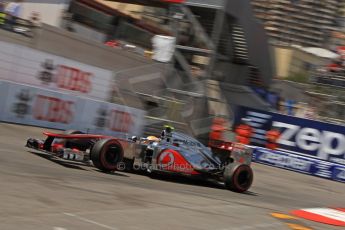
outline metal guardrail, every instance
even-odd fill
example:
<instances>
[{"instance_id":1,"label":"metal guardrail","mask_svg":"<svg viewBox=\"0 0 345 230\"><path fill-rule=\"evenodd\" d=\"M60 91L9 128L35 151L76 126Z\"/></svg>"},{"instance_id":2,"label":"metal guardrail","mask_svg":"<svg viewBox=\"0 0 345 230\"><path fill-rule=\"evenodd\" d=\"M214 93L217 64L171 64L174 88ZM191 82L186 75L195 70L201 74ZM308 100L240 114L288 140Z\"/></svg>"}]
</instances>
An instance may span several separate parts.
<instances>
[{"instance_id":1,"label":"metal guardrail","mask_svg":"<svg viewBox=\"0 0 345 230\"><path fill-rule=\"evenodd\" d=\"M343 125L344 127L345 123L345 120L335 118L320 116L319 117L318 116L319 120L326 122L335 124L339 125Z\"/></svg>"},{"instance_id":2,"label":"metal guardrail","mask_svg":"<svg viewBox=\"0 0 345 230\"><path fill-rule=\"evenodd\" d=\"M31 37L35 36L34 35L33 29L37 27L33 22L17 17L8 14L0 11L0 28L9 31L20 34L24 36Z\"/></svg>"},{"instance_id":3,"label":"metal guardrail","mask_svg":"<svg viewBox=\"0 0 345 230\"><path fill-rule=\"evenodd\" d=\"M345 72L341 73L325 72L317 71L315 71L311 73L311 77L310 79L313 84L325 85L343 88L345 88Z\"/></svg>"},{"instance_id":4,"label":"metal guardrail","mask_svg":"<svg viewBox=\"0 0 345 230\"><path fill-rule=\"evenodd\" d=\"M172 120L166 119L155 117L150 116L146 116L144 117L148 120L150 120L153 122L151 123L165 122L166 124L179 125L186 126L187 128L188 124L187 123L174 121Z\"/></svg>"}]
</instances>

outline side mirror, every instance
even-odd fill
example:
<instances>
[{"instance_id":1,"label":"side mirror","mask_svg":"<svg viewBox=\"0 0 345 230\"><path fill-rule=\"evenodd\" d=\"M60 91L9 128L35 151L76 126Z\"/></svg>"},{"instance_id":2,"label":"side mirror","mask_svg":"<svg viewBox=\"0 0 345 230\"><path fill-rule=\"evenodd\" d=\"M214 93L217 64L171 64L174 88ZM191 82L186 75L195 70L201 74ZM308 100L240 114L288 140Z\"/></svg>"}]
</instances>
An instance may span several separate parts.
<instances>
[{"instance_id":1,"label":"side mirror","mask_svg":"<svg viewBox=\"0 0 345 230\"><path fill-rule=\"evenodd\" d=\"M135 142L138 140L137 136L132 136L131 139L134 143Z\"/></svg>"}]
</instances>

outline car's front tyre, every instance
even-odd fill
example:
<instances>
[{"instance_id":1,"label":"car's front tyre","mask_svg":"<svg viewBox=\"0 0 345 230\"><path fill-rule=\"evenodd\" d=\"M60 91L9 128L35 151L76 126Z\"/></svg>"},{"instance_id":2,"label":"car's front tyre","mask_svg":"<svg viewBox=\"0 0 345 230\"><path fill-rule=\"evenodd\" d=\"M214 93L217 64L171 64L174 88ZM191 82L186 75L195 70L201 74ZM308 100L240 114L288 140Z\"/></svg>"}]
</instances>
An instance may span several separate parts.
<instances>
[{"instance_id":1,"label":"car's front tyre","mask_svg":"<svg viewBox=\"0 0 345 230\"><path fill-rule=\"evenodd\" d=\"M95 167L105 172L109 172L117 170L118 165L123 159L123 149L120 143L115 139L102 139L95 143L95 144L91 150L90 155L90 157Z\"/></svg>"}]
</instances>

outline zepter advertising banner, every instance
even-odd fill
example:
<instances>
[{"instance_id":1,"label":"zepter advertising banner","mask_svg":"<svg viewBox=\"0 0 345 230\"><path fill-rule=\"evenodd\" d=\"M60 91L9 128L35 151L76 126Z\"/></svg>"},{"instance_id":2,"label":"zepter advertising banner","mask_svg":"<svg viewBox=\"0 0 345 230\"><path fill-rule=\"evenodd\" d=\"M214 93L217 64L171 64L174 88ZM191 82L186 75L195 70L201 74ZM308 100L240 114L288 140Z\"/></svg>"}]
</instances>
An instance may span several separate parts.
<instances>
[{"instance_id":1,"label":"zepter advertising banner","mask_svg":"<svg viewBox=\"0 0 345 230\"><path fill-rule=\"evenodd\" d=\"M77 112L82 110L83 101L77 97L56 92L28 86L11 83L5 83L7 86L7 94L2 113L2 120L8 122L30 125L60 129L68 129L72 126L74 126L77 115Z\"/></svg>"},{"instance_id":2,"label":"zepter advertising banner","mask_svg":"<svg viewBox=\"0 0 345 230\"><path fill-rule=\"evenodd\" d=\"M100 100L108 100L111 88L111 83L113 76L111 71L88 65L44 52L38 51L27 47L4 42L0 42L0 79L41 87L62 92L67 92L71 94L87 97Z\"/></svg>"},{"instance_id":3,"label":"zepter advertising banner","mask_svg":"<svg viewBox=\"0 0 345 230\"><path fill-rule=\"evenodd\" d=\"M82 131L86 131L94 133L100 133L108 135L113 135L120 136L127 135L141 135L144 123L145 111L125 106L114 104L98 101L90 100L85 101L83 113L80 116L80 124L78 125ZM87 130L85 130L86 126L87 123Z\"/></svg>"},{"instance_id":4,"label":"zepter advertising banner","mask_svg":"<svg viewBox=\"0 0 345 230\"><path fill-rule=\"evenodd\" d=\"M253 161L269 165L276 167L283 168L302 173L312 175L345 183L345 166L340 164L330 162L309 157L303 156L281 151L275 151L262 148L256 147L253 152Z\"/></svg>"},{"instance_id":5,"label":"zepter advertising banner","mask_svg":"<svg viewBox=\"0 0 345 230\"><path fill-rule=\"evenodd\" d=\"M312 120L263 111L243 107L238 111L237 118L246 118L250 119L250 124L254 130L251 140L251 144L264 146L266 142L266 132L269 130L274 128L279 130L281 134L278 141L280 149L291 151L296 154L299 154L344 165L345 165L345 126L338 125Z\"/></svg>"}]
</instances>

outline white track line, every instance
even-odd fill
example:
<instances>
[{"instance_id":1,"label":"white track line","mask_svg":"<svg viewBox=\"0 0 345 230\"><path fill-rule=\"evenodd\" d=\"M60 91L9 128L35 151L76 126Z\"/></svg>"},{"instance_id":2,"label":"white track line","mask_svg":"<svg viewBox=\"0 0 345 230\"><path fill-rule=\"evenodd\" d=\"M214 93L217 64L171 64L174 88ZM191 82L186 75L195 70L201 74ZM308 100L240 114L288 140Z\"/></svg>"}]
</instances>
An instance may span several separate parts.
<instances>
[{"instance_id":1,"label":"white track line","mask_svg":"<svg viewBox=\"0 0 345 230\"><path fill-rule=\"evenodd\" d=\"M100 227L102 227L106 229L117 230L118 230L117 228L102 224L92 220L90 220L86 218L70 213L63 213L64 215L69 216L82 221L96 225Z\"/></svg>"},{"instance_id":2,"label":"white track line","mask_svg":"<svg viewBox=\"0 0 345 230\"><path fill-rule=\"evenodd\" d=\"M220 229L221 230L246 230L259 229L263 228L266 229L272 227L282 226L285 224L279 223L261 223L263 224L250 225L237 227L233 227Z\"/></svg>"},{"instance_id":3,"label":"white track line","mask_svg":"<svg viewBox=\"0 0 345 230\"><path fill-rule=\"evenodd\" d=\"M172 209L173 210L186 209L190 211L199 211L200 209L204 209L207 211L216 211L223 208L227 210L233 209L248 208L247 206L241 205L222 204L212 205L204 206L206 205L198 205L178 206L171 206L167 207L162 205L165 205L161 203L157 203L155 204L160 206L158 206L149 208L150 211L164 211ZM85 215L96 214L113 212L118 213L128 213L142 211L146 211L149 209L147 208L140 208L132 209L134 208L129 208L127 209L112 209L106 210L88 211L84 211L76 212L73 214L77 216L80 215Z\"/></svg>"}]
</instances>

